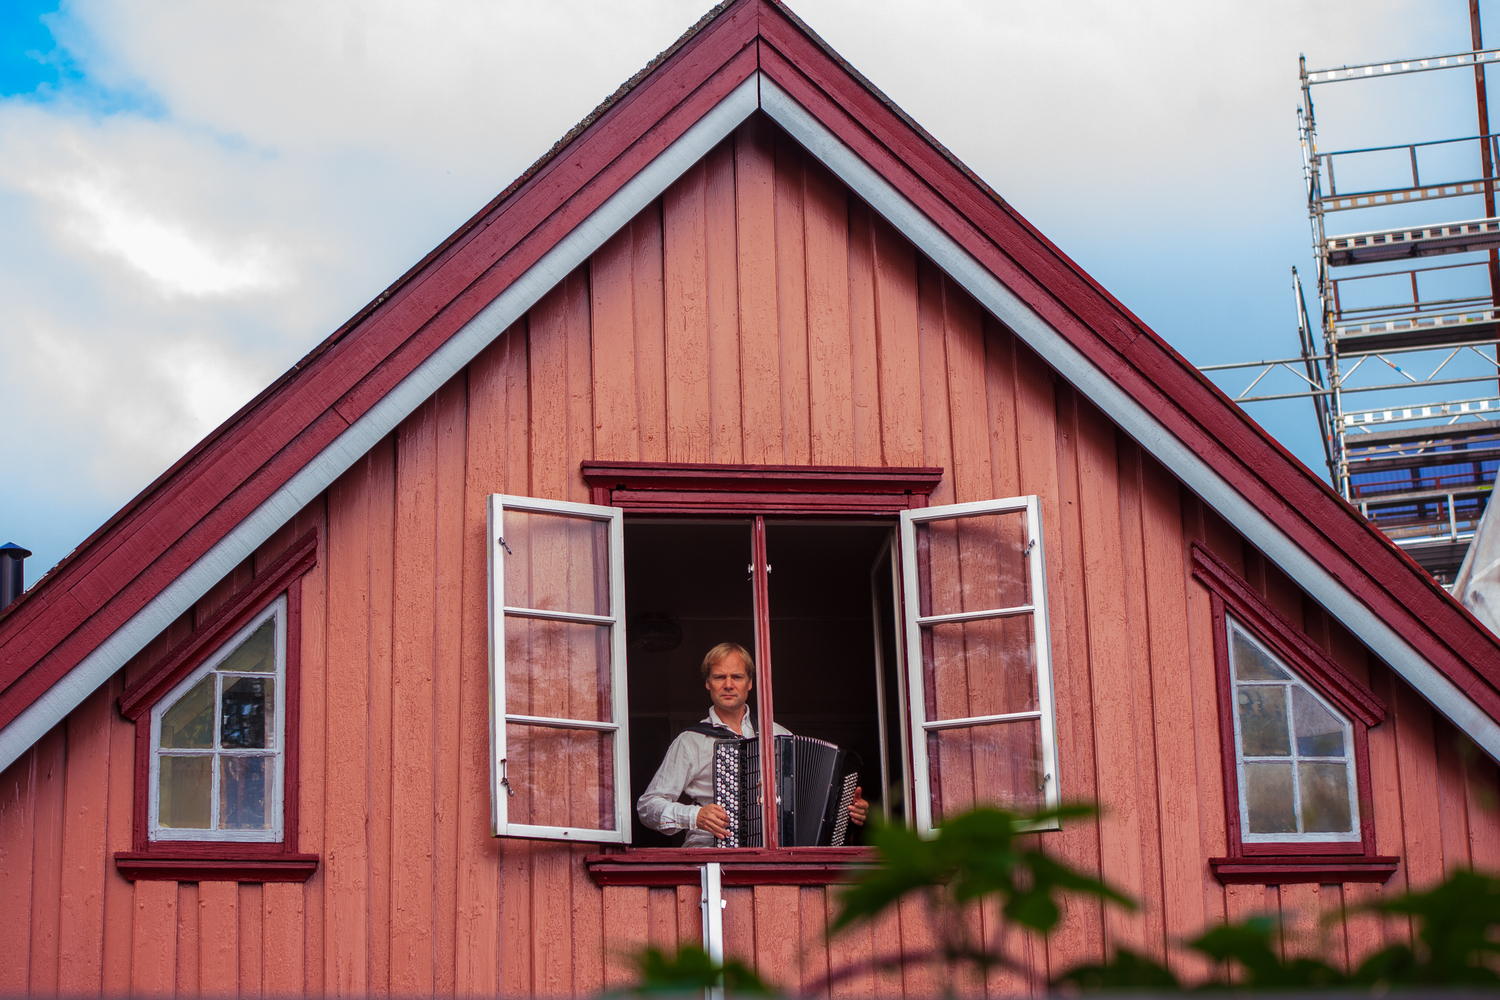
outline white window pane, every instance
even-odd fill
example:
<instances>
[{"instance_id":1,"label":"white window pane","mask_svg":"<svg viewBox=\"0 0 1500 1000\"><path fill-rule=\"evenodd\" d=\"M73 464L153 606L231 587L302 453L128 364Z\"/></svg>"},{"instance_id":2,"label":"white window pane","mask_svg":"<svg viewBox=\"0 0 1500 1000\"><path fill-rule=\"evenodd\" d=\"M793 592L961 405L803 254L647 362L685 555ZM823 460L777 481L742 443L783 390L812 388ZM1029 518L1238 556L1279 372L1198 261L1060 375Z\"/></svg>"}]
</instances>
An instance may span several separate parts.
<instances>
[{"instance_id":1,"label":"white window pane","mask_svg":"<svg viewBox=\"0 0 1500 1000\"><path fill-rule=\"evenodd\" d=\"M274 743L274 680L270 678L239 678L225 677L221 700L220 747L227 749L266 749Z\"/></svg>"},{"instance_id":2,"label":"white window pane","mask_svg":"<svg viewBox=\"0 0 1500 1000\"><path fill-rule=\"evenodd\" d=\"M506 714L611 722L611 626L552 621L507 615L504 622L506 673Z\"/></svg>"},{"instance_id":3,"label":"white window pane","mask_svg":"<svg viewBox=\"0 0 1500 1000\"><path fill-rule=\"evenodd\" d=\"M227 830L263 830L269 828L268 791L267 778L271 763L269 758L261 756L226 756L219 757L221 765L220 796L220 828Z\"/></svg>"},{"instance_id":4,"label":"white window pane","mask_svg":"<svg viewBox=\"0 0 1500 1000\"><path fill-rule=\"evenodd\" d=\"M160 826L181 829L209 829L211 824L211 786L213 757L208 755L182 756L163 755L160 759L158 822Z\"/></svg>"},{"instance_id":5,"label":"white window pane","mask_svg":"<svg viewBox=\"0 0 1500 1000\"><path fill-rule=\"evenodd\" d=\"M1231 654L1235 669L1235 675L1237 680L1290 680L1289 674L1261 649L1236 629L1231 629Z\"/></svg>"},{"instance_id":6,"label":"white window pane","mask_svg":"<svg viewBox=\"0 0 1500 1000\"><path fill-rule=\"evenodd\" d=\"M1304 761L1299 763L1299 777L1304 831L1310 833L1342 833L1353 832L1349 798L1349 768L1345 762Z\"/></svg>"},{"instance_id":7,"label":"white window pane","mask_svg":"<svg viewBox=\"0 0 1500 1000\"><path fill-rule=\"evenodd\" d=\"M923 627L924 653L930 655L931 671L928 680L928 721L1033 711L1039 708L1035 654L1035 625L1031 615L1025 614L1002 618L937 624Z\"/></svg>"},{"instance_id":8,"label":"white window pane","mask_svg":"<svg viewBox=\"0 0 1500 1000\"><path fill-rule=\"evenodd\" d=\"M160 746L164 748L183 749L210 749L213 745L215 679L213 675L207 675L184 694L162 716L160 728Z\"/></svg>"},{"instance_id":9,"label":"white window pane","mask_svg":"<svg viewBox=\"0 0 1500 1000\"><path fill-rule=\"evenodd\" d=\"M1034 811L1045 803L1039 720L1023 720L1014 722L981 725L928 732L927 749L934 826L941 823L942 819L979 806L992 806L1023 813Z\"/></svg>"},{"instance_id":10,"label":"white window pane","mask_svg":"<svg viewBox=\"0 0 1500 1000\"><path fill-rule=\"evenodd\" d=\"M1244 765L1246 786L1246 801L1250 832L1260 834L1297 833L1294 798L1293 763L1288 762L1248 762Z\"/></svg>"},{"instance_id":11,"label":"white window pane","mask_svg":"<svg viewBox=\"0 0 1500 1000\"><path fill-rule=\"evenodd\" d=\"M611 831L616 829L614 775L614 735L609 732L528 725L511 722L506 726L506 776L512 795L507 800L507 823L552 827L564 827Z\"/></svg>"},{"instance_id":12,"label":"white window pane","mask_svg":"<svg viewBox=\"0 0 1500 1000\"><path fill-rule=\"evenodd\" d=\"M1345 753L1345 723L1324 707L1309 691L1299 685L1293 689L1294 725L1298 756L1319 757L1343 757Z\"/></svg>"},{"instance_id":13,"label":"white window pane","mask_svg":"<svg viewBox=\"0 0 1500 1000\"><path fill-rule=\"evenodd\" d=\"M608 524L591 518L505 509L501 531L506 543L504 589L507 606L605 616L610 615L608 545Z\"/></svg>"},{"instance_id":14,"label":"white window pane","mask_svg":"<svg viewBox=\"0 0 1500 1000\"><path fill-rule=\"evenodd\" d=\"M1286 687L1281 685L1240 686L1237 695L1241 732L1241 746L1243 755L1248 757L1287 756L1291 755L1286 702Z\"/></svg>"},{"instance_id":15,"label":"white window pane","mask_svg":"<svg viewBox=\"0 0 1500 1000\"><path fill-rule=\"evenodd\" d=\"M927 574L928 603L919 612L924 616L1015 607L1032 604L1029 566L1026 557L1028 535L1025 510L928 521L915 525L920 571Z\"/></svg>"},{"instance_id":16,"label":"white window pane","mask_svg":"<svg viewBox=\"0 0 1500 1000\"><path fill-rule=\"evenodd\" d=\"M217 669L221 671L270 673L275 671L275 618L268 618L227 657L220 663Z\"/></svg>"}]
</instances>

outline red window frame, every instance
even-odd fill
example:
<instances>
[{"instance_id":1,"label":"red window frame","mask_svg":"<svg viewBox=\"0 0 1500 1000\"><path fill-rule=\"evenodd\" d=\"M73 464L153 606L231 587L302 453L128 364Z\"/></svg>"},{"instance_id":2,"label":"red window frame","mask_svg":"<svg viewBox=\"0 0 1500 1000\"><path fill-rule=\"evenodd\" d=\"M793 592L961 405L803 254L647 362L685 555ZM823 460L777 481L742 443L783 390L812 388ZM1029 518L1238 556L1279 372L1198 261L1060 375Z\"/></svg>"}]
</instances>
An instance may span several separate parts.
<instances>
[{"instance_id":1,"label":"red window frame","mask_svg":"<svg viewBox=\"0 0 1500 1000\"><path fill-rule=\"evenodd\" d=\"M1193 577L1207 588L1211 601L1226 822L1227 856L1208 860L1218 880L1226 884L1258 884L1384 882L1394 873L1400 859L1377 854L1367 729L1384 721L1386 707L1378 698L1212 552L1195 541L1191 553ZM1242 837L1236 742L1233 711L1234 687L1228 649L1228 619L1232 617L1250 631L1305 683L1339 709L1351 722L1360 828L1359 841L1332 842L1244 843Z\"/></svg>"},{"instance_id":2,"label":"red window frame","mask_svg":"<svg viewBox=\"0 0 1500 1000\"><path fill-rule=\"evenodd\" d=\"M317 868L319 855L298 852L298 784L301 591L301 578L316 565L317 533L314 529L297 540L292 546L145 674L127 688L120 697L120 713L136 724L132 850L115 854L116 869L128 880L267 882L305 882ZM150 712L164 696L283 593L286 597L285 729L283 755L283 838L281 842L184 841L150 841L148 828L151 739Z\"/></svg>"},{"instance_id":3,"label":"red window frame","mask_svg":"<svg viewBox=\"0 0 1500 1000\"><path fill-rule=\"evenodd\" d=\"M895 516L903 510L923 507L944 473L941 467L792 466L584 461L580 467L596 505L621 507L628 514L736 516L752 518L753 586L757 638L760 646L757 691L757 716L761 731L772 732L772 675L769 652L768 585L765 552L765 515L832 518ZM617 848L585 858L591 875L599 885L697 885L700 866L707 862L723 862L725 885L814 885L849 882L857 870L874 859L867 848L775 847L689 850L678 848ZM763 784L774 789L774 774L768 755L763 758ZM770 842L776 844L775 811L767 810Z\"/></svg>"}]
</instances>

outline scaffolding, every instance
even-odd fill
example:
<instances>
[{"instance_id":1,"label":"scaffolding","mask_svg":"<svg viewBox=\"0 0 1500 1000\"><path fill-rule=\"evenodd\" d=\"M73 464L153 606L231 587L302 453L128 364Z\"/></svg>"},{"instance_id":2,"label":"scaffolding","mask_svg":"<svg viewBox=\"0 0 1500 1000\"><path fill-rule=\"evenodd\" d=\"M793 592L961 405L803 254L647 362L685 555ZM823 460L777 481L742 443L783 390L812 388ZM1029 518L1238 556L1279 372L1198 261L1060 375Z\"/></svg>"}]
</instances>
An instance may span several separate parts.
<instances>
[{"instance_id":1,"label":"scaffolding","mask_svg":"<svg viewBox=\"0 0 1500 1000\"><path fill-rule=\"evenodd\" d=\"M1452 582L1490 496L1500 464L1500 403L1496 349L1500 333L1500 223L1495 204L1495 166L1500 160L1500 141L1489 132L1484 64L1500 60L1500 49L1485 50L1481 41L1477 0L1469 0L1473 50L1424 58L1311 71L1300 61L1302 104L1297 114L1316 267L1317 326L1310 317L1300 275L1292 269L1301 356L1203 367L1204 372L1242 371L1254 377L1237 398L1242 403L1309 397L1313 404L1330 480L1342 495L1445 585ZM1474 74L1478 132L1466 136L1324 151L1319 148L1313 88L1464 68ZM1268 376L1290 372L1296 383L1291 392L1268 392Z\"/></svg>"}]
</instances>

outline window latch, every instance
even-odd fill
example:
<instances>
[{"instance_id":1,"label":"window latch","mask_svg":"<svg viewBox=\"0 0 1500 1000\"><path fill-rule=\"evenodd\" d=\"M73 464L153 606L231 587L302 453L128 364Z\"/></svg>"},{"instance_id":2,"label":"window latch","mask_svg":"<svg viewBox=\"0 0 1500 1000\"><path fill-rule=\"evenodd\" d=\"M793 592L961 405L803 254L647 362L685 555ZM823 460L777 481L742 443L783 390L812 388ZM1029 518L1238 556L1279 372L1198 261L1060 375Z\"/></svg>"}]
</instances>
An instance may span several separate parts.
<instances>
[{"instance_id":1,"label":"window latch","mask_svg":"<svg viewBox=\"0 0 1500 1000\"><path fill-rule=\"evenodd\" d=\"M507 555L515 555L506 542L503 536L499 536L497 539L498 544L504 549Z\"/></svg>"},{"instance_id":2,"label":"window latch","mask_svg":"<svg viewBox=\"0 0 1500 1000\"><path fill-rule=\"evenodd\" d=\"M1037 544L1035 538L1029 539L1022 553L1023 557L1027 556Z\"/></svg>"},{"instance_id":3,"label":"window latch","mask_svg":"<svg viewBox=\"0 0 1500 1000\"><path fill-rule=\"evenodd\" d=\"M503 758L499 761L502 772L500 783L506 790L509 797L515 797L515 792L508 780L508 776L506 773L507 759Z\"/></svg>"}]
</instances>

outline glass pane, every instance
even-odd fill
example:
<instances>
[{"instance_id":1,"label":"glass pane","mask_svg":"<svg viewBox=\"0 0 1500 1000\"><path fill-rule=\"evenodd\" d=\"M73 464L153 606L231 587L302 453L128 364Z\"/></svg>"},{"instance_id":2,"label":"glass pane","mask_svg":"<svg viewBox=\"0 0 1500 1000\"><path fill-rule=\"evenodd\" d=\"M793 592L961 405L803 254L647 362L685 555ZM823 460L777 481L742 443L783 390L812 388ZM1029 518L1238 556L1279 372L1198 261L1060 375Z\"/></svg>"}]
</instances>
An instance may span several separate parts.
<instances>
[{"instance_id":1,"label":"glass pane","mask_svg":"<svg viewBox=\"0 0 1500 1000\"><path fill-rule=\"evenodd\" d=\"M1299 762L1299 775L1304 832L1352 832L1352 820L1349 800L1348 767L1344 762Z\"/></svg>"},{"instance_id":2,"label":"glass pane","mask_svg":"<svg viewBox=\"0 0 1500 1000\"><path fill-rule=\"evenodd\" d=\"M158 822L160 826L180 829L209 829L211 822L211 769L213 758L209 755L184 757L163 755L160 759L159 802Z\"/></svg>"},{"instance_id":3,"label":"glass pane","mask_svg":"<svg viewBox=\"0 0 1500 1000\"><path fill-rule=\"evenodd\" d=\"M1257 762L1245 764L1246 802L1251 833L1296 833L1292 764L1288 762Z\"/></svg>"},{"instance_id":4,"label":"glass pane","mask_svg":"<svg viewBox=\"0 0 1500 1000\"><path fill-rule=\"evenodd\" d=\"M160 746L164 748L178 748L211 749L213 744L214 675L208 674L165 711L161 719Z\"/></svg>"},{"instance_id":5,"label":"glass pane","mask_svg":"<svg viewBox=\"0 0 1500 1000\"><path fill-rule=\"evenodd\" d=\"M1240 719L1243 756L1290 756L1285 686L1240 686L1237 695Z\"/></svg>"},{"instance_id":6,"label":"glass pane","mask_svg":"<svg viewBox=\"0 0 1500 1000\"><path fill-rule=\"evenodd\" d=\"M1289 674L1269 656L1236 628L1231 628L1232 659L1235 666L1236 678L1240 680L1289 680Z\"/></svg>"},{"instance_id":7,"label":"glass pane","mask_svg":"<svg viewBox=\"0 0 1500 1000\"><path fill-rule=\"evenodd\" d=\"M1293 689L1293 712L1298 754L1302 756L1323 757L1341 757L1345 755L1344 723L1303 687L1298 686Z\"/></svg>"},{"instance_id":8,"label":"glass pane","mask_svg":"<svg viewBox=\"0 0 1500 1000\"><path fill-rule=\"evenodd\" d=\"M924 616L1015 607L1031 604L1030 577L1025 551L1028 541L1025 510L938 520L915 525L919 564L926 567L928 578L922 583L930 599L930 607L919 610Z\"/></svg>"},{"instance_id":9,"label":"glass pane","mask_svg":"<svg viewBox=\"0 0 1500 1000\"><path fill-rule=\"evenodd\" d=\"M613 733L507 723L506 774L513 796L508 796L508 817L510 823L603 830L615 830Z\"/></svg>"},{"instance_id":10,"label":"glass pane","mask_svg":"<svg viewBox=\"0 0 1500 1000\"><path fill-rule=\"evenodd\" d=\"M264 749L274 745L274 678L231 678L225 677L222 696L220 738L220 747L231 749Z\"/></svg>"},{"instance_id":11,"label":"glass pane","mask_svg":"<svg viewBox=\"0 0 1500 1000\"><path fill-rule=\"evenodd\" d=\"M575 516L507 510L503 511L504 537L509 550L505 555L505 602L508 606L599 615L610 615L607 523Z\"/></svg>"},{"instance_id":12,"label":"glass pane","mask_svg":"<svg viewBox=\"0 0 1500 1000\"><path fill-rule=\"evenodd\" d=\"M505 623L506 713L512 714L611 722L610 627L507 616Z\"/></svg>"},{"instance_id":13,"label":"glass pane","mask_svg":"<svg viewBox=\"0 0 1500 1000\"><path fill-rule=\"evenodd\" d=\"M939 824L943 816L952 816L981 805L994 806L1016 812L1032 812L1043 804L1043 776L1039 720L1025 720L929 732L927 738L933 822Z\"/></svg>"},{"instance_id":14,"label":"glass pane","mask_svg":"<svg viewBox=\"0 0 1500 1000\"><path fill-rule=\"evenodd\" d=\"M924 642L930 644L923 657L930 666L927 689L929 721L1037 710L1038 706L1033 615L1023 615L966 622L942 623L924 628Z\"/></svg>"},{"instance_id":15,"label":"glass pane","mask_svg":"<svg viewBox=\"0 0 1500 1000\"><path fill-rule=\"evenodd\" d=\"M248 672L275 672L275 621L274 617L267 620L260 626L226 658L221 662L217 669L223 671Z\"/></svg>"},{"instance_id":16,"label":"glass pane","mask_svg":"<svg viewBox=\"0 0 1500 1000\"><path fill-rule=\"evenodd\" d=\"M261 830L270 828L268 804L269 790L267 778L270 771L271 759L263 756L234 756L221 756L220 807L220 828L227 830Z\"/></svg>"}]
</instances>

